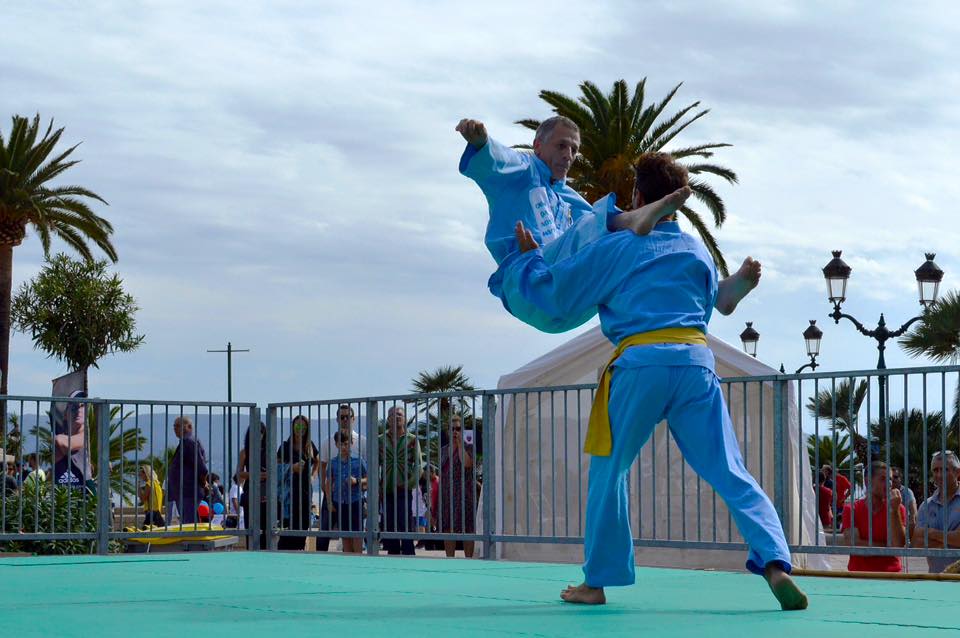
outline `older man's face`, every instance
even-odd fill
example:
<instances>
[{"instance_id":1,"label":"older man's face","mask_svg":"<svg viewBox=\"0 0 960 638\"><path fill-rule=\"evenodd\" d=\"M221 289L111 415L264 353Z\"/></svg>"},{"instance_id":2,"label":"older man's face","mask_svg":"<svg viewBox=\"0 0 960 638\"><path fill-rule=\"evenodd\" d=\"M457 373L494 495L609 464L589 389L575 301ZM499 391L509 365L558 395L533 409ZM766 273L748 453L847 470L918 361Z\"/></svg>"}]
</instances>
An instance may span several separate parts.
<instances>
[{"instance_id":1,"label":"older man's face","mask_svg":"<svg viewBox=\"0 0 960 638\"><path fill-rule=\"evenodd\" d=\"M580 144L580 136L578 132L562 124L556 126L543 140L534 142L535 153L550 169L553 178L559 180L565 179L579 150Z\"/></svg>"},{"instance_id":2,"label":"older man's face","mask_svg":"<svg viewBox=\"0 0 960 638\"><path fill-rule=\"evenodd\" d=\"M956 484L960 472L949 462L945 463L944 456L939 456L932 461L931 466L931 472L935 488L942 486L945 482L949 485Z\"/></svg>"},{"instance_id":3,"label":"older man's face","mask_svg":"<svg viewBox=\"0 0 960 638\"><path fill-rule=\"evenodd\" d=\"M405 411L401 408L391 408L388 413L388 423L393 429L397 429L403 426L405 422Z\"/></svg>"}]
</instances>

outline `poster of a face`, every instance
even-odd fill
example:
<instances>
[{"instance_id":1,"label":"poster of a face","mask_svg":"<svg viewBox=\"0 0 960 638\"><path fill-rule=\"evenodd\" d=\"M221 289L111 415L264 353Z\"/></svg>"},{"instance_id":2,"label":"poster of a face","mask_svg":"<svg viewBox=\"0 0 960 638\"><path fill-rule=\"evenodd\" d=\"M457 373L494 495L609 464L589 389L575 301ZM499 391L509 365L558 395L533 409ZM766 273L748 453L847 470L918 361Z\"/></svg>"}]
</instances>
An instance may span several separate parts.
<instances>
[{"instance_id":1,"label":"poster of a face","mask_svg":"<svg viewBox=\"0 0 960 638\"><path fill-rule=\"evenodd\" d=\"M86 427L86 404L77 402L53 401L51 405L51 417L53 429L54 477L55 484L82 487L93 478L93 470L89 449L89 433ZM83 373L78 371L53 380L52 397L62 397L81 398L87 396L83 391Z\"/></svg>"}]
</instances>

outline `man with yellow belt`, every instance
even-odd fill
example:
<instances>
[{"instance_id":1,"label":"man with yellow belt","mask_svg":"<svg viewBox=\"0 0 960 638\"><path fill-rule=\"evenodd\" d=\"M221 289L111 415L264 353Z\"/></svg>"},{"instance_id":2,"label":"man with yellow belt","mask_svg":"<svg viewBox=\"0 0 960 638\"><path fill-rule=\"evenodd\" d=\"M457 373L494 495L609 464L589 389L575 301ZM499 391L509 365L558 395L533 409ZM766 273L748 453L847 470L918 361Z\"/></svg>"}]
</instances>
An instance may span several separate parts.
<instances>
[{"instance_id":1,"label":"man with yellow belt","mask_svg":"<svg viewBox=\"0 0 960 638\"><path fill-rule=\"evenodd\" d=\"M808 600L790 578L791 558L780 521L771 502L744 466L705 336L713 309L729 315L760 280L760 264L748 257L738 272L719 283L715 263L700 241L681 231L672 215L646 236L614 232L581 249L576 255L547 266L531 234L518 222L516 232L520 250L502 263L503 276L514 278L524 299L550 315L576 314L586 307L598 306L602 331L618 347L601 378L584 447L591 456L585 535L584 584L566 589L560 596L570 603L603 604L605 587L634 584L635 577L626 480L628 470L658 422L665 418L686 461L725 501L749 549L747 569L764 576L783 609L804 609ZM657 153L643 157L637 165L636 204L655 200L686 185L688 172L667 154Z\"/></svg>"}]
</instances>

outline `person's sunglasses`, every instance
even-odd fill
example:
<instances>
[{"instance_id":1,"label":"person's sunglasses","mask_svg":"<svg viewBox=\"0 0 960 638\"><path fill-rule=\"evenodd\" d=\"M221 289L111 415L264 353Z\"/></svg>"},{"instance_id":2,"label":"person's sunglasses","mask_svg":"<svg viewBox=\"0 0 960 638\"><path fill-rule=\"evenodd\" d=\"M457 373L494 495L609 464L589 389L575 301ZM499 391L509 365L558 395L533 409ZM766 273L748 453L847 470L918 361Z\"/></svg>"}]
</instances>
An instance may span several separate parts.
<instances>
[{"instance_id":1,"label":"person's sunglasses","mask_svg":"<svg viewBox=\"0 0 960 638\"><path fill-rule=\"evenodd\" d=\"M352 418L351 415L347 414L340 414L337 418L341 421L346 421Z\"/></svg>"}]
</instances>

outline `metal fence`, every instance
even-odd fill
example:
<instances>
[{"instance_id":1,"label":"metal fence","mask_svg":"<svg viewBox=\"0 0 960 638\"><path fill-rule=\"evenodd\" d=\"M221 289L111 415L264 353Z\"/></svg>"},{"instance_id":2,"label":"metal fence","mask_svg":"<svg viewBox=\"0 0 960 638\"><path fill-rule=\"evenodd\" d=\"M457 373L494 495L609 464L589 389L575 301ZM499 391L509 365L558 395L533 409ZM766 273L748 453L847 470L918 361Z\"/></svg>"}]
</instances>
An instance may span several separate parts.
<instances>
[{"instance_id":1,"label":"metal fence","mask_svg":"<svg viewBox=\"0 0 960 638\"><path fill-rule=\"evenodd\" d=\"M261 413L255 404L6 397L7 415L15 415L21 434L18 463L26 446L57 453L57 435L41 425L42 416L57 407L85 405L93 423L111 423L109 428L87 428L91 487L64 509L55 490L27 490L28 472L23 472L19 493L3 493L1 541L90 541L98 552L108 551L109 543L196 536L193 507L210 493L189 478L191 465L185 456L172 465L182 478L166 496L185 511L165 510L167 531L140 530L148 511L141 464L167 468L178 442L172 425L178 417L190 417L200 446L186 448L222 478L222 497L246 478L245 515L228 534L247 540L251 548L299 549L312 537L320 550L333 539L343 539L345 551L412 553L414 541L479 548L482 556L579 560L584 531L589 458L581 452L595 384L273 403ZM930 497L947 489L960 437L957 406L960 365L920 368L726 378L720 381L747 468L772 499L794 552L814 558L835 554L877 557L924 557L941 562L960 558L960 549L948 539L948 517L931 518ZM746 548L721 498L687 466L667 427L659 425L639 455L628 476L630 518L637 550L674 565L739 564ZM877 475L895 472L914 495L912 506L903 491L907 514L903 543L898 542L898 512L888 505L896 487ZM94 528L74 525L75 509L96 503ZM143 438L124 453L123 440ZM831 476L817 478L823 465L833 470ZM2 440L12 440L9 420ZM58 445L71 447L70 432Z\"/></svg>"},{"instance_id":2,"label":"metal fence","mask_svg":"<svg viewBox=\"0 0 960 638\"><path fill-rule=\"evenodd\" d=\"M212 501L211 493L196 478L194 467L206 470L208 481L214 473L222 477L224 494L235 484L233 470L243 454L245 425L261 420L255 403L238 403L9 396L0 398L8 416L0 430L0 447L4 448L5 484L0 501L0 543L9 548L33 551L38 543L47 543L46 552L59 553L89 549L105 554L113 543L126 543L135 550L137 539L154 539L156 544L205 536L197 521L197 504L203 500ZM231 531L231 536L249 536L260 526L254 511L248 526ZM153 478L164 488L163 503L151 504ZM259 499L257 482L249 482L250 498ZM148 523L165 529L141 530ZM253 445L259 445L258 430L253 435ZM178 433L197 444L183 443Z\"/></svg>"}]
</instances>

